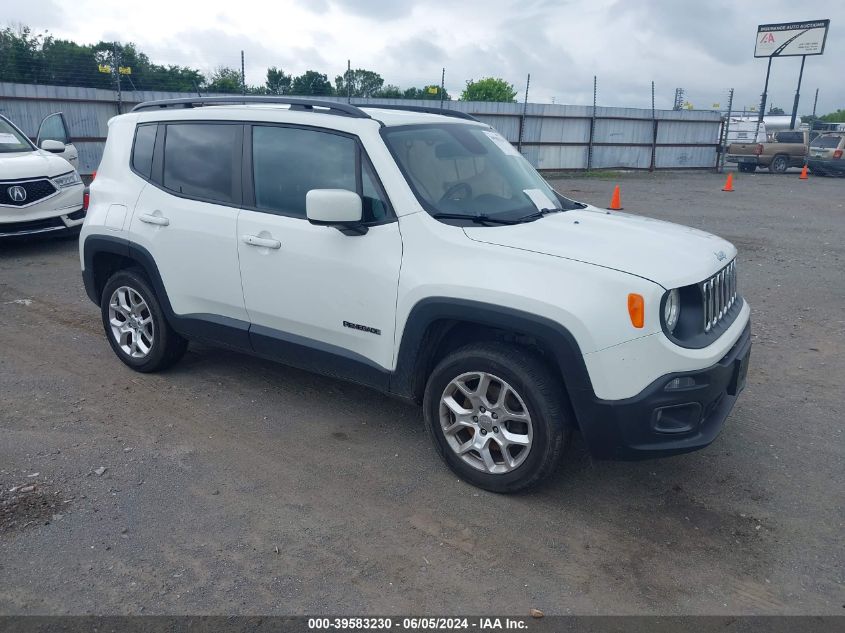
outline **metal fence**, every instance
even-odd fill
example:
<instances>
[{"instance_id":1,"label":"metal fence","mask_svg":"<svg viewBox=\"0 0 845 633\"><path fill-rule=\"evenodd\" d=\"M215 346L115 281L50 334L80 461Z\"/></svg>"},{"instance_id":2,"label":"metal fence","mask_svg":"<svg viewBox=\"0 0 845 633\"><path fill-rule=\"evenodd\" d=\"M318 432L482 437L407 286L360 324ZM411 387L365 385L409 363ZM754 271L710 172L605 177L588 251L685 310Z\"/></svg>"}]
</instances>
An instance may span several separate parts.
<instances>
[{"instance_id":1,"label":"metal fence","mask_svg":"<svg viewBox=\"0 0 845 633\"><path fill-rule=\"evenodd\" d=\"M535 167L542 170L715 168L722 116L716 111L659 110L553 104L445 101L442 107L469 113L493 127L516 146ZM117 93L111 90L7 83L0 83L0 112L19 125L24 132L34 138L41 118L53 112L63 112L80 155L80 172L89 173L96 169L102 154L109 119L118 113ZM120 108L125 112L140 102L156 99L197 96L195 93L172 93L144 91L122 91ZM370 103L440 106L440 101L376 100L352 98L351 103L359 105ZM342 102L346 98L320 97Z\"/></svg>"}]
</instances>

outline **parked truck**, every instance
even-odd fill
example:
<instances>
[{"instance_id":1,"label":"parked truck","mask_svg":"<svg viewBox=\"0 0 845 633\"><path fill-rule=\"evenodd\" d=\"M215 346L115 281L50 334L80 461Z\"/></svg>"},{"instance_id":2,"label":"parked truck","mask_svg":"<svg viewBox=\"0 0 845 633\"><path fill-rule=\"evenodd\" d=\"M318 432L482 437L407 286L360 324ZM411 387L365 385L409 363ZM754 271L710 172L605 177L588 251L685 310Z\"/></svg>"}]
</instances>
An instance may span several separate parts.
<instances>
[{"instance_id":1,"label":"parked truck","mask_svg":"<svg viewBox=\"0 0 845 633\"><path fill-rule=\"evenodd\" d=\"M772 173L783 173L790 167L800 167L804 165L808 152L809 143L817 136L818 132L807 130L786 130L774 133L772 142L760 143L733 143L729 146L726 158L727 162L737 163L739 170L743 172L753 172L759 167L767 167Z\"/></svg>"}]
</instances>

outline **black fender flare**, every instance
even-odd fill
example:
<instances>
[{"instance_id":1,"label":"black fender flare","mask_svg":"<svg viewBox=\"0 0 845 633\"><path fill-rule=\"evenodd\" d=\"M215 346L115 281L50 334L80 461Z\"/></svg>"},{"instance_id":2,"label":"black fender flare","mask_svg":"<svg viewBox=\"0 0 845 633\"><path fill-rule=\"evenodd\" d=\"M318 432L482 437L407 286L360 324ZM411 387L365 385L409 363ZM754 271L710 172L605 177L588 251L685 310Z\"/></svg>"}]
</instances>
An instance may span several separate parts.
<instances>
[{"instance_id":1,"label":"black fender flare","mask_svg":"<svg viewBox=\"0 0 845 633\"><path fill-rule=\"evenodd\" d=\"M441 320L461 322L494 328L533 338L559 370L564 382L563 387L575 411L576 417L580 418L579 413L586 410L595 396L581 349L571 332L559 323L538 315L498 305L447 297L433 297L420 300L410 311L403 331L395 369L391 377L390 391L396 395L407 399L418 400L421 387L420 380L425 381L425 377L421 375L431 345L437 341L427 340L430 335L432 324Z\"/></svg>"}]
</instances>

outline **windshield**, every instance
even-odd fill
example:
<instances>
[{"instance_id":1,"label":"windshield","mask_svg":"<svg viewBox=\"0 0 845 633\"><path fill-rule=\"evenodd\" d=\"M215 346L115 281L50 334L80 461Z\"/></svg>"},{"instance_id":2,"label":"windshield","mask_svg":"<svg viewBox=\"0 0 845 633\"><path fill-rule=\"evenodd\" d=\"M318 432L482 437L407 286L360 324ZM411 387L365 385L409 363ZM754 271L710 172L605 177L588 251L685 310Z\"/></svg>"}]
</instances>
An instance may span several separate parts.
<instances>
[{"instance_id":1,"label":"windshield","mask_svg":"<svg viewBox=\"0 0 845 633\"><path fill-rule=\"evenodd\" d=\"M820 148L837 148L841 138L839 135L824 135L817 138L811 143L811 147Z\"/></svg>"},{"instance_id":2,"label":"windshield","mask_svg":"<svg viewBox=\"0 0 845 633\"><path fill-rule=\"evenodd\" d=\"M482 215L509 218L549 209L570 209L582 206L555 193L546 182L506 139L491 129L479 126L447 123L442 124L401 126L384 128L382 133L390 150L423 207L432 214L455 214L470 217Z\"/></svg>"},{"instance_id":3,"label":"windshield","mask_svg":"<svg viewBox=\"0 0 845 633\"><path fill-rule=\"evenodd\" d=\"M0 153L23 152L33 151L33 147L26 137L5 119L0 118Z\"/></svg>"}]
</instances>

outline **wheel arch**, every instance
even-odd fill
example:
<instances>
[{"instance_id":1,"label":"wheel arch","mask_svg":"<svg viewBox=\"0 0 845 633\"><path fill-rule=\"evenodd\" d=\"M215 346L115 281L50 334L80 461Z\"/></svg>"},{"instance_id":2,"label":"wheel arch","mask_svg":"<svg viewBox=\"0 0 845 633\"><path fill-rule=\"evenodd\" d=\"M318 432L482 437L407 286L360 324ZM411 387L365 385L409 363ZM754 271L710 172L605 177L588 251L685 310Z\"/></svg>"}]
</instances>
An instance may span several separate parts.
<instances>
[{"instance_id":1,"label":"wheel arch","mask_svg":"<svg viewBox=\"0 0 845 633\"><path fill-rule=\"evenodd\" d=\"M99 306L103 289L110 276L121 269L140 268L152 285L167 319L171 319L174 315L158 269L152 256L146 249L123 238L99 235L90 235L85 238L83 249L83 257L84 261L83 278L87 296Z\"/></svg>"},{"instance_id":2,"label":"wheel arch","mask_svg":"<svg viewBox=\"0 0 845 633\"><path fill-rule=\"evenodd\" d=\"M450 350L468 343L484 340L504 340L533 348L542 355L555 374L560 377L564 391L578 416L578 402L594 393L580 347L567 328L545 317L506 307L468 300L452 298L428 298L417 303L410 312L403 330L395 370L391 378L390 391L394 394L420 403L427 378L438 361Z\"/></svg>"}]
</instances>

